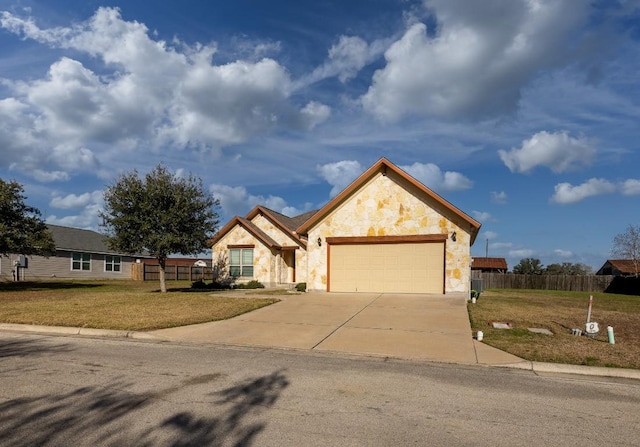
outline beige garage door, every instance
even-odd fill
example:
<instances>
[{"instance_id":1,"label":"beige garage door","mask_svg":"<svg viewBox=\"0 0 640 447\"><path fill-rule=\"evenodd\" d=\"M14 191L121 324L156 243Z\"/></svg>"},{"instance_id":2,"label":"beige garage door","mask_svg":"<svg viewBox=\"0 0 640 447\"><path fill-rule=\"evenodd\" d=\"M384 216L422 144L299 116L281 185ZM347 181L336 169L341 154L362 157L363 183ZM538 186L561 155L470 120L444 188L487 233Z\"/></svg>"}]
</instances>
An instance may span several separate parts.
<instances>
[{"instance_id":1,"label":"beige garage door","mask_svg":"<svg viewBox=\"0 0 640 447\"><path fill-rule=\"evenodd\" d=\"M431 242L427 243L367 244L343 245L332 245L330 249L330 263L329 290L333 292L377 292L400 293L444 293L444 242Z\"/></svg>"}]
</instances>

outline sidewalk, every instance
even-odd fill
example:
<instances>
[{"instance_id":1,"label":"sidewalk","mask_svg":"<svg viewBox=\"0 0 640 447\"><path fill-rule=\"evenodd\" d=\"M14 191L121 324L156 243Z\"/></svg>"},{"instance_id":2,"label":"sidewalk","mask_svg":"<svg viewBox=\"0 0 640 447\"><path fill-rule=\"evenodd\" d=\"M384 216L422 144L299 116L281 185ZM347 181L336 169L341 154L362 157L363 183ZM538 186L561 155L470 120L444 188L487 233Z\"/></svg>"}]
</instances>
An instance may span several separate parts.
<instances>
[{"instance_id":1,"label":"sidewalk","mask_svg":"<svg viewBox=\"0 0 640 447\"><path fill-rule=\"evenodd\" d=\"M552 364L527 361L473 339L467 313L465 296L378 294L307 294L288 297L277 303L227 320L146 332L102 330L98 329L0 324L0 331L16 331L49 334L141 339L147 340L307 350L346 354L495 367L505 367L529 370L539 373L562 373L640 379L640 371L636 370Z\"/></svg>"}]
</instances>

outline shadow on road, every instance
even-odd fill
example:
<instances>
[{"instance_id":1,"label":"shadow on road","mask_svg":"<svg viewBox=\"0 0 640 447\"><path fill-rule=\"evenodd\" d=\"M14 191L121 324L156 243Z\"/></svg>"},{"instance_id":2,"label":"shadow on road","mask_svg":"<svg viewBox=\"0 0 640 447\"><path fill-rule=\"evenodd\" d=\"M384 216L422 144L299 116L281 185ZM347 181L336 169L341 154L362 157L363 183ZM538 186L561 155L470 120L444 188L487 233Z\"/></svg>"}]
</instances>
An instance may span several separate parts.
<instances>
[{"instance_id":1,"label":"shadow on road","mask_svg":"<svg viewBox=\"0 0 640 447\"><path fill-rule=\"evenodd\" d=\"M46 394L41 396L11 400L0 404L0 437L2 446L105 445L165 446L250 446L266 424L260 419L265 411L275 403L289 382L281 371L276 371L268 375L251 379L226 389L200 394L205 401L192 404L173 395L189 386L208 386L215 378L211 375L203 380L191 379L178 386L152 393L138 394L127 391L133 387L123 383L113 383L106 387L83 387L64 394ZM189 411L174 411L175 407L189 408Z\"/></svg>"},{"instance_id":2,"label":"shadow on road","mask_svg":"<svg viewBox=\"0 0 640 447\"><path fill-rule=\"evenodd\" d=\"M6 341L2 340L0 343L0 358L15 357L22 357L38 355L50 355L55 353L68 352L74 349L71 344L58 344L42 343L38 340L24 340Z\"/></svg>"}]
</instances>

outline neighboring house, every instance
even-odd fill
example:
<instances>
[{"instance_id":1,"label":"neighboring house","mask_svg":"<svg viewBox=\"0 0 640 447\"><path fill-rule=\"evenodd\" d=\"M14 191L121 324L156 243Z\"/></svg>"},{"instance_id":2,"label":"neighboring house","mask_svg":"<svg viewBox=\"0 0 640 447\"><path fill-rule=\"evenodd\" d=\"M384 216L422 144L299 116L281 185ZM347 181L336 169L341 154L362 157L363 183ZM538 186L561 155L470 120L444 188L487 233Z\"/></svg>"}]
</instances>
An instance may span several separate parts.
<instances>
[{"instance_id":1,"label":"neighboring house","mask_svg":"<svg viewBox=\"0 0 640 447\"><path fill-rule=\"evenodd\" d=\"M86 230L47 224L48 228L52 234L56 248L56 255L47 258L40 256L30 256L26 257L17 255L3 256L0 261L0 279L9 280L15 279L16 261L22 260L22 266L18 269L19 275L19 280L31 280L53 278L76 279L131 279L131 264L142 258L125 255L109 249L106 244L104 235L90 230Z\"/></svg>"},{"instance_id":2,"label":"neighboring house","mask_svg":"<svg viewBox=\"0 0 640 447\"><path fill-rule=\"evenodd\" d=\"M335 292L374 292L431 293L468 292L470 285L470 249L480 229L480 223L473 219L384 158L376 163L321 209L290 218L258 205L244 217L235 217L212 238L213 259L223 256L227 258L230 273L241 281L255 279L269 286L292 284L305 281L308 290Z\"/></svg>"},{"instance_id":3,"label":"neighboring house","mask_svg":"<svg viewBox=\"0 0 640 447\"><path fill-rule=\"evenodd\" d=\"M508 269L507 263L505 258L484 257L474 257L472 260L471 271L479 271L485 273L506 273Z\"/></svg>"},{"instance_id":4,"label":"neighboring house","mask_svg":"<svg viewBox=\"0 0 640 447\"><path fill-rule=\"evenodd\" d=\"M596 275L630 276L637 276L640 272L640 264L630 260L607 260L604 264L596 273Z\"/></svg>"}]
</instances>

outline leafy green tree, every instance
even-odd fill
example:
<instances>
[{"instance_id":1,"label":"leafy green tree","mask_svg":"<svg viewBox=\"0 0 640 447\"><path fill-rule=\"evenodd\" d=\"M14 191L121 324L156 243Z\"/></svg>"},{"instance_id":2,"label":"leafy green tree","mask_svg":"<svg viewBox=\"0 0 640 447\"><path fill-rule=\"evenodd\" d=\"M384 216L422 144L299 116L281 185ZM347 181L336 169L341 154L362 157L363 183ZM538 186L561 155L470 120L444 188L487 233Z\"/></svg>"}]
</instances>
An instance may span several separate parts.
<instances>
[{"instance_id":1,"label":"leafy green tree","mask_svg":"<svg viewBox=\"0 0 640 447\"><path fill-rule=\"evenodd\" d=\"M592 271L591 267L581 263L573 263L565 262L561 264L556 263L548 265L545 269L544 273L552 275L587 275L593 272Z\"/></svg>"},{"instance_id":2,"label":"leafy green tree","mask_svg":"<svg viewBox=\"0 0 640 447\"><path fill-rule=\"evenodd\" d=\"M42 219L39 210L25 204L24 188L15 181L5 181L0 178L0 253L4 255L13 254L50 256L55 254L55 244L51 233Z\"/></svg>"},{"instance_id":3,"label":"leafy green tree","mask_svg":"<svg viewBox=\"0 0 640 447\"><path fill-rule=\"evenodd\" d=\"M634 267L636 277L640 276L640 225L629 225L624 233L619 234L614 237L611 253L612 255L621 259L630 260Z\"/></svg>"},{"instance_id":4,"label":"leafy green tree","mask_svg":"<svg viewBox=\"0 0 640 447\"><path fill-rule=\"evenodd\" d=\"M520 274L543 274L543 266L540 260L535 258L525 258L520 260L520 261L517 265L513 267L513 273Z\"/></svg>"},{"instance_id":5,"label":"leafy green tree","mask_svg":"<svg viewBox=\"0 0 640 447\"><path fill-rule=\"evenodd\" d=\"M200 179L190 174L186 179L172 175L163 165L158 165L142 179L136 170L124 174L112 185L108 186L104 193L104 211L100 213L102 224L107 232L109 246L113 249L131 254L146 252L157 259L160 267L160 292L166 292L165 270L167 257L172 254L196 255L207 248L207 242L217 230L219 201L204 189Z\"/></svg>"}]
</instances>

